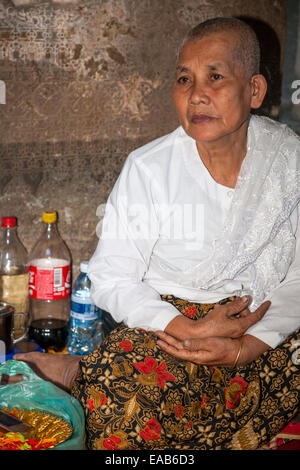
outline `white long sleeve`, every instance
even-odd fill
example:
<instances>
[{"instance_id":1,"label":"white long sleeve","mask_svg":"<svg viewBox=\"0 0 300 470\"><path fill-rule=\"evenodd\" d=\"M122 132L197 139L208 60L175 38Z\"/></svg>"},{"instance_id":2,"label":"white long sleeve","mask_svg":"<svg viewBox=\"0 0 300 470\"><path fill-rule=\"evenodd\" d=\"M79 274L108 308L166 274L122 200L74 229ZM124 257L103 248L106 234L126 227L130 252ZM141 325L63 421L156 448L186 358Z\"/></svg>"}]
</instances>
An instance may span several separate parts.
<instances>
[{"instance_id":1,"label":"white long sleeve","mask_svg":"<svg viewBox=\"0 0 300 470\"><path fill-rule=\"evenodd\" d=\"M92 284L92 298L99 307L109 312L117 322L123 322L131 328L136 327L153 330L164 329L169 322L179 314L178 310L170 304L161 300L159 292L146 283L141 281L147 269L153 248L158 236L158 226L155 211L151 209L155 202L151 193L152 183L133 160L129 157L120 176L117 181L107 203L103 224L102 237L94 254L89 263L89 274ZM143 237L141 230L147 231ZM150 238L148 228L152 232Z\"/></svg>"}]
</instances>

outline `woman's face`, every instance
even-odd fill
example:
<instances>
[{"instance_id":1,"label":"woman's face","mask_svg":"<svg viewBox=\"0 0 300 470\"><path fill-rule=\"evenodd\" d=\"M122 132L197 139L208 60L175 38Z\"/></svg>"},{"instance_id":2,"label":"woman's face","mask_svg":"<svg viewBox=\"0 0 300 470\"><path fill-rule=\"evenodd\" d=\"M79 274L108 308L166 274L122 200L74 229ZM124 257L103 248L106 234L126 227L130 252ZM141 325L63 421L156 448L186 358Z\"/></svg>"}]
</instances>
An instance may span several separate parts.
<instances>
[{"instance_id":1,"label":"woman's face","mask_svg":"<svg viewBox=\"0 0 300 470\"><path fill-rule=\"evenodd\" d=\"M236 36L227 32L213 33L197 42L188 41L181 50L176 71L176 79L173 94L174 103L182 126L187 133L198 142L213 142L230 137L239 130L244 122L248 120L252 102L252 93L251 78L247 78L245 73L237 62L233 60L232 53Z\"/></svg>"}]
</instances>

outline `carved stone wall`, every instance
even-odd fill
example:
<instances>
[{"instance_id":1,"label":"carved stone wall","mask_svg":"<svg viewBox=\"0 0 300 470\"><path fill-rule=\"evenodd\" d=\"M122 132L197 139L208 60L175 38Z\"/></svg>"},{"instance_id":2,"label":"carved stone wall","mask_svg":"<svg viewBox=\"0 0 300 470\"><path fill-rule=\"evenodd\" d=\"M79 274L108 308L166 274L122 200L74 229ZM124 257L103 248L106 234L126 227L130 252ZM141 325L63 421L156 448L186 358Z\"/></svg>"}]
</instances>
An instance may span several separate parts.
<instances>
[{"instance_id":1,"label":"carved stone wall","mask_svg":"<svg viewBox=\"0 0 300 470\"><path fill-rule=\"evenodd\" d=\"M20 236L29 251L40 233L42 210L58 210L60 232L72 251L75 272L81 259L88 259L96 246L97 207L106 200L129 152L150 140L171 131L178 125L171 99L171 92L177 46L190 27L208 18L216 16L236 16L251 18L264 44L265 72L271 86L263 111L275 117L279 112L281 79L280 70L285 31L286 2L282 0L258 0L251 2L239 0L91 0L1 0L0 5L0 79L6 84L6 104L0 104L0 159L0 215L14 215L18 216Z\"/></svg>"}]
</instances>

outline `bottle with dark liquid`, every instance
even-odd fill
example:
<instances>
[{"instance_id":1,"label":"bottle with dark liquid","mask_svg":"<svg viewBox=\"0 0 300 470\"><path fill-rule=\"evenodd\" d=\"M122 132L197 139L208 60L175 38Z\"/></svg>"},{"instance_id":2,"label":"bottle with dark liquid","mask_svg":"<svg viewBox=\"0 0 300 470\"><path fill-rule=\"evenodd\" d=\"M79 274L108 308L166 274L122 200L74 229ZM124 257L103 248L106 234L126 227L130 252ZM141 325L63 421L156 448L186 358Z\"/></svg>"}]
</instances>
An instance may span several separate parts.
<instances>
[{"instance_id":1,"label":"bottle with dark liquid","mask_svg":"<svg viewBox=\"0 0 300 470\"><path fill-rule=\"evenodd\" d=\"M0 300L5 302L14 307L16 313L23 313L28 315L29 304L28 293L28 280L27 257L27 251L18 236L17 229L17 221L16 217L2 217L1 221L0 238ZM24 317L15 315L14 320L14 328L17 337L21 336L24 332L25 328Z\"/></svg>"},{"instance_id":2,"label":"bottle with dark liquid","mask_svg":"<svg viewBox=\"0 0 300 470\"><path fill-rule=\"evenodd\" d=\"M67 341L69 328L68 323L64 320L49 317L49 318L38 319L31 322L29 329L29 337L39 344L40 347L47 351L48 349L52 348L57 351L60 351L64 349Z\"/></svg>"},{"instance_id":3,"label":"bottle with dark liquid","mask_svg":"<svg viewBox=\"0 0 300 470\"><path fill-rule=\"evenodd\" d=\"M58 352L63 350L66 347L68 335L70 310L70 300L71 278L70 268L71 258L69 250L59 234L57 227L57 216L56 212L44 212L42 218L44 225L44 230L29 256L29 280L30 316L29 337L35 341L46 351L50 348Z\"/></svg>"}]
</instances>

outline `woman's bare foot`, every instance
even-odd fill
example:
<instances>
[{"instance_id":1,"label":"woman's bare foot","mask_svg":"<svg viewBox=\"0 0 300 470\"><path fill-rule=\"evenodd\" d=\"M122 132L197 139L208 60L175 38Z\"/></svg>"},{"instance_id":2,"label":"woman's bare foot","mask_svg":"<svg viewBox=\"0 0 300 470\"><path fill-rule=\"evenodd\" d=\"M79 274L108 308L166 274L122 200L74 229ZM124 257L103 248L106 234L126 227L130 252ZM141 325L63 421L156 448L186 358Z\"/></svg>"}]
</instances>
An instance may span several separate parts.
<instances>
[{"instance_id":1,"label":"woman's bare foot","mask_svg":"<svg viewBox=\"0 0 300 470\"><path fill-rule=\"evenodd\" d=\"M26 362L34 371L37 375L43 379L51 382L68 392L70 392L72 382L76 374L81 356L65 354L52 354L36 352L21 354L16 354L13 359Z\"/></svg>"}]
</instances>

